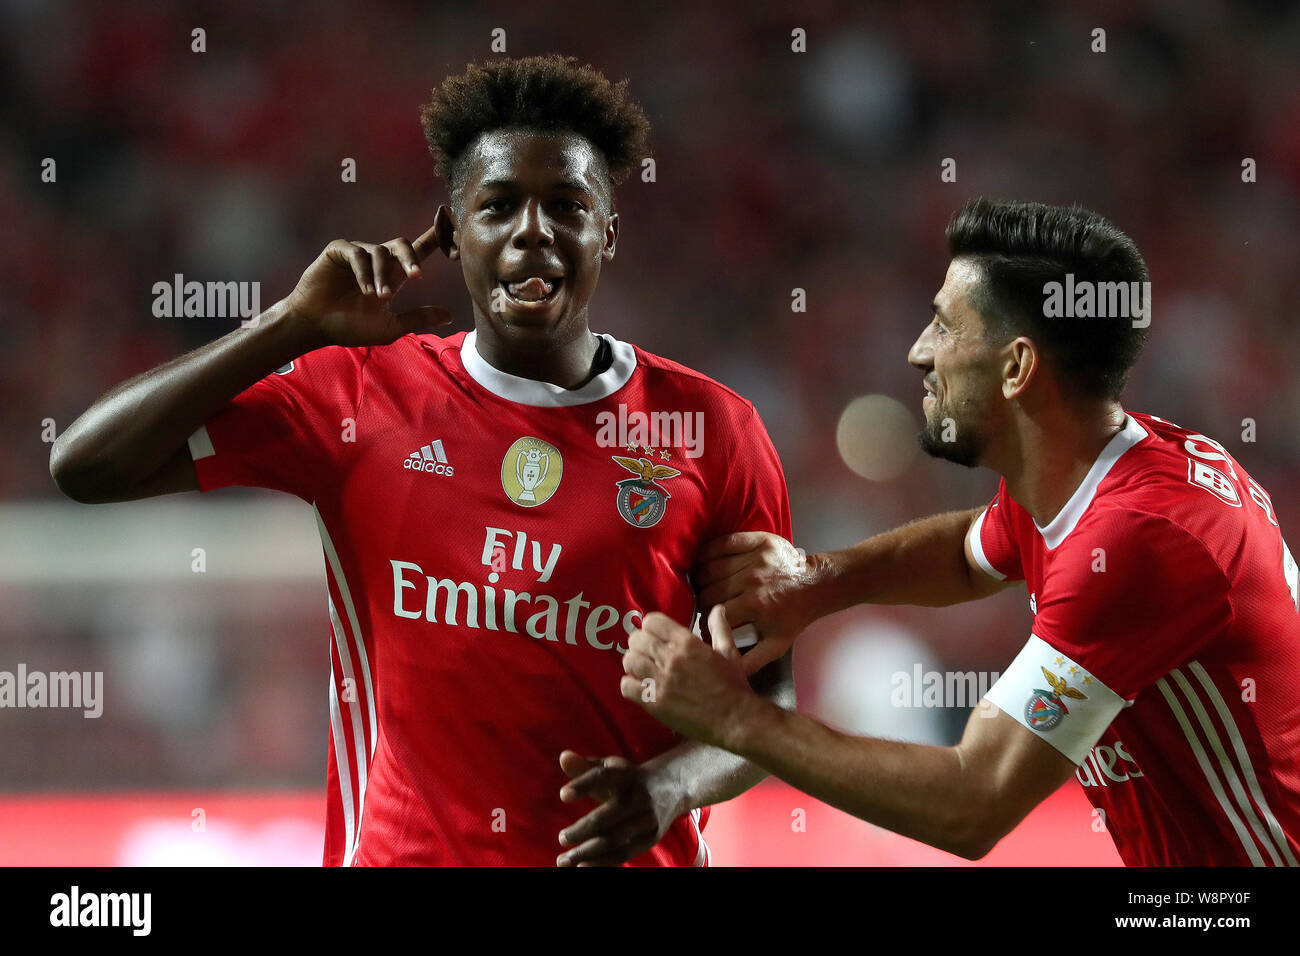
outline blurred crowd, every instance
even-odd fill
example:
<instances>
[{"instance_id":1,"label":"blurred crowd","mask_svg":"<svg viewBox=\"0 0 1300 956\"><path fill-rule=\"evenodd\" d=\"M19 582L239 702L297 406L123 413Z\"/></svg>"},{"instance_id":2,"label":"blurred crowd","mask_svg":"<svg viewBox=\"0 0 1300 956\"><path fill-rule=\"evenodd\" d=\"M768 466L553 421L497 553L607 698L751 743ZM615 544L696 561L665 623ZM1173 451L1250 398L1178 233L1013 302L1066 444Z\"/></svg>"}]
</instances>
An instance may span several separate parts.
<instances>
[{"instance_id":1,"label":"blurred crowd","mask_svg":"<svg viewBox=\"0 0 1300 956\"><path fill-rule=\"evenodd\" d=\"M592 326L716 377L756 403L787 469L797 544L814 551L841 546L918 516L988 500L997 477L918 456L898 479L869 483L843 465L835 442L838 416L854 397L877 392L897 399L920 419L920 374L905 361L947 267L942 227L959 203L974 194L1086 205L1108 216L1139 243L1154 279L1151 336L1124 403L1217 437L1272 494L1284 532L1300 543L1300 344L1290 311L1300 299L1300 7L1268 2L798 4L614 4L209 2L111 3L11 0L0 5L0 203L6 222L0 237L0 413L8 453L0 458L0 500L53 500L43 420L63 428L111 385L231 330L231 321L154 317L152 284L173 279L260 281L264 306L282 297L329 239L414 237L427 227L441 198L416 113L440 78L490 54L493 28L504 28L509 55L564 51L628 81L653 122L654 182L634 176L617 192L622 237L592 306ZM54 718L24 716L24 767L8 786L170 786L222 782L318 785L323 777L327 623L319 587L252 621L230 617L178 670L208 667L207 691L190 696L189 722L143 710L87 743ZM1012 591L973 609L858 611L821 624L802 647L800 695L840 724L879 732L889 716L849 697L900 661L960 669L1001 669L1028 636L1026 596ZM0 620L0 659L53 646L112 662L112 635L45 623L16 634L18 616ZM443 262L399 301L447 305L463 330L473 319L457 266ZM952 739L960 713L900 732ZM356 159L357 182L341 182L343 159ZM792 311L792 289L805 290L807 311ZM806 31L806 53L791 50L794 29ZM56 160L56 181L41 181L44 159ZM944 160L955 160L956 182L941 180ZM1255 182L1242 182L1245 159L1254 160ZM204 30L205 52L194 52L193 30Z\"/></svg>"}]
</instances>

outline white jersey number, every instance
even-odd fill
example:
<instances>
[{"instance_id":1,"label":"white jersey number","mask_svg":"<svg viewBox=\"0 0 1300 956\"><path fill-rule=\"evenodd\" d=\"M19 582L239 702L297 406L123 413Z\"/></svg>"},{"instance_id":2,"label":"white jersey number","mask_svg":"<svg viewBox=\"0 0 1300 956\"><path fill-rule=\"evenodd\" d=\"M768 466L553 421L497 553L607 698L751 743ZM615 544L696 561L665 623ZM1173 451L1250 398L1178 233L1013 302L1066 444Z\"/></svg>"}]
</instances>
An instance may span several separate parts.
<instances>
[{"instance_id":1,"label":"white jersey number","mask_svg":"<svg viewBox=\"0 0 1300 956\"><path fill-rule=\"evenodd\" d=\"M1300 570L1285 541L1280 535L1280 529L1270 497L1264 489L1248 476L1246 482L1250 498L1263 510L1270 524L1278 528L1283 553L1282 572L1296 611L1300 614ZM1190 454L1203 461L1222 462L1233 479L1240 480L1230 457L1222 445L1204 435L1191 435L1184 443L1184 449ZM1200 482L1230 502L1225 496L1223 491L1204 482ZM1200 446L1198 442L1211 446L1209 450Z\"/></svg>"}]
</instances>

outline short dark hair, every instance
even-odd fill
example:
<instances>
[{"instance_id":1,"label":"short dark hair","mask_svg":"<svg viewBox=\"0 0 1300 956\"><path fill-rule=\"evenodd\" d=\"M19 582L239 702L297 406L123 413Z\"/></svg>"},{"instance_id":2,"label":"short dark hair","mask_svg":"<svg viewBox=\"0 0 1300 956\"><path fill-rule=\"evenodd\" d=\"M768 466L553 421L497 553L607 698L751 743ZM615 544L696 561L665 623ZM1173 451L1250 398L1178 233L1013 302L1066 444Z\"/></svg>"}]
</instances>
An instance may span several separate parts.
<instances>
[{"instance_id":1,"label":"short dark hair","mask_svg":"<svg viewBox=\"0 0 1300 956\"><path fill-rule=\"evenodd\" d=\"M1052 206L1031 202L990 200L982 197L966 202L953 216L945 232L952 257L974 259L984 276L971 302L986 320L986 340L999 345L1025 334L1041 347L1068 390L1084 398L1118 400L1146 337L1145 322L1134 328L1134 314L1090 318L1050 317L1045 314L1046 284L1053 282L1065 283L1066 273L1072 274L1076 283L1149 283L1149 271L1133 240L1103 216L1079 206Z\"/></svg>"},{"instance_id":2,"label":"short dark hair","mask_svg":"<svg viewBox=\"0 0 1300 956\"><path fill-rule=\"evenodd\" d=\"M483 133L498 129L521 128L544 133L570 132L586 138L603 158L610 188L621 182L646 154L650 125L641 107L627 96L627 79L614 84L591 65L579 66L576 58L552 54L515 59L501 58L470 65L464 73L445 79L420 111L422 130L436 163L436 173L445 179L454 198L466 174L461 158Z\"/></svg>"}]
</instances>

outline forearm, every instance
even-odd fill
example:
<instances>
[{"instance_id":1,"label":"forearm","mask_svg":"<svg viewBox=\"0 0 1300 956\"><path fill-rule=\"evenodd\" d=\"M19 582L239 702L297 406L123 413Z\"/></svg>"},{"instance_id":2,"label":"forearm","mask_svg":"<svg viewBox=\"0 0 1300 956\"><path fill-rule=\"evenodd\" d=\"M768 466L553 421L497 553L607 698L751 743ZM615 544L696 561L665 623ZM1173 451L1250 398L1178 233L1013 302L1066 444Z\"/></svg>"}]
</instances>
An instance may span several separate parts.
<instances>
[{"instance_id":1,"label":"forearm","mask_svg":"<svg viewBox=\"0 0 1300 956\"><path fill-rule=\"evenodd\" d=\"M118 385L99 399L58 437L51 452L51 470L62 489L90 496L123 492L151 474L182 446L192 433L242 391L290 361L319 346L305 326L289 314L283 301L260 315L256 322Z\"/></svg>"},{"instance_id":2,"label":"forearm","mask_svg":"<svg viewBox=\"0 0 1300 956\"><path fill-rule=\"evenodd\" d=\"M695 808L725 802L750 789L769 775L768 771L743 757L726 750L693 740L687 740L646 763L647 769L661 772L674 781L682 801L679 814ZM796 704L791 655L787 655L755 674L750 683L760 697L779 708L793 710Z\"/></svg>"},{"instance_id":3,"label":"forearm","mask_svg":"<svg viewBox=\"0 0 1300 956\"><path fill-rule=\"evenodd\" d=\"M751 788L768 776L768 772L747 760L727 751L692 740L688 740L645 763L645 768L653 773L661 774L671 781L679 801L675 816L679 816L695 808L726 802Z\"/></svg>"},{"instance_id":4,"label":"forearm","mask_svg":"<svg viewBox=\"0 0 1300 956\"><path fill-rule=\"evenodd\" d=\"M938 848L973 859L983 855L1001 833L996 833L981 786L965 772L958 748L923 745L842 734L809 717L753 701L746 715L728 734L727 747L801 791L868 822Z\"/></svg>"},{"instance_id":5,"label":"forearm","mask_svg":"<svg viewBox=\"0 0 1300 956\"><path fill-rule=\"evenodd\" d=\"M845 550L809 556L810 578L803 597L817 618L863 603L944 606L985 596L991 589L983 582L973 579L964 551L965 534L981 509L935 515L880 534Z\"/></svg>"}]
</instances>

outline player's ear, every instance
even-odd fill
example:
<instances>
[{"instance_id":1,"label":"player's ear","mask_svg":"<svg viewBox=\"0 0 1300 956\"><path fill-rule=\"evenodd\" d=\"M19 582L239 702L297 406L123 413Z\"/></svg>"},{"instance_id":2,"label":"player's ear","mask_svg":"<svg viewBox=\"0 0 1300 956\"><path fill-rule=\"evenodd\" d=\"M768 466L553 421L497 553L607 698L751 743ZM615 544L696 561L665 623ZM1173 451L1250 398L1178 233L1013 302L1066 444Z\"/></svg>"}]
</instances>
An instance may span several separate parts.
<instances>
[{"instance_id":1,"label":"player's ear","mask_svg":"<svg viewBox=\"0 0 1300 956\"><path fill-rule=\"evenodd\" d=\"M618 234L619 218L617 213L611 213L605 229L604 244L602 251L602 255L604 259L609 260L614 257Z\"/></svg>"},{"instance_id":2,"label":"player's ear","mask_svg":"<svg viewBox=\"0 0 1300 956\"><path fill-rule=\"evenodd\" d=\"M459 258L459 252L456 242L456 226L452 210L446 205L439 205L434 221L435 235L439 248L448 259L453 260Z\"/></svg>"},{"instance_id":3,"label":"player's ear","mask_svg":"<svg viewBox=\"0 0 1300 956\"><path fill-rule=\"evenodd\" d=\"M1002 368L1003 394L1009 400L1020 396L1028 386L1038 367L1037 349L1031 340L1025 337L1018 337L1008 345Z\"/></svg>"}]
</instances>

